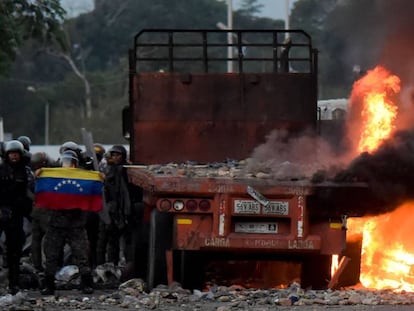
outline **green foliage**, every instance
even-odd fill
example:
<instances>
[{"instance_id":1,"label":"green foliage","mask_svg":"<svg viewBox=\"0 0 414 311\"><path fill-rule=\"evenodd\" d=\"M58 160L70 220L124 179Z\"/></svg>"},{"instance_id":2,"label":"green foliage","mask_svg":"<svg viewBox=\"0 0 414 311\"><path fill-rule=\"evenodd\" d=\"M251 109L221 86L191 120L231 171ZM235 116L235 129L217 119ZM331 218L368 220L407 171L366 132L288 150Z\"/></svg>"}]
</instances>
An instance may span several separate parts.
<instances>
[{"instance_id":1,"label":"green foliage","mask_svg":"<svg viewBox=\"0 0 414 311\"><path fill-rule=\"evenodd\" d=\"M80 128L85 127L93 133L96 140L105 143L125 142L121 134L121 109L128 104L128 52L138 31L149 28L216 29L217 22L227 23L227 7L225 1L209 0L95 0L96 6L93 11L69 20L63 20L64 14L57 0L0 0L0 73L10 72L8 79L0 82L0 114L5 122L5 130L17 135L30 134L35 144L43 143L44 99L50 102L50 140L54 145L66 140L80 140ZM405 32L398 26L403 22L410 26L412 18L409 13L414 10L414 0L381 0L371 1L349 0L297 0L290 17L291 29L303 29L311 35L314 47L319 50L319 92L321 98L348 96L356 75L352 72L353 65L360 65L364 71L382 61L400 73L408 75L408 65L403 68L399 64L409 64L408 60L414 51L403 49L402 45L414 45L401 37ZM240 10L234 12L234 27L240 29L284 29L284 21L257 17L261 7L256 0L245 0ZM84 118L85 100L85 88L83 82L64 59L44 52L46 46L50 47L51 42L57 51L65 53L86 77L90 84L93 115L91 119ZM34 85L39 92L31 94L26 90L29 85ZM392 10L398 10L399 14L388 14ZM406 27L408 35L413 27ZM22 14L31 10L32 14Z\"/></svg>"},{"instance_id":2,"label":"green foliage","mask_svg":"<svg viewBox=\"0 0 414 311\"><path fill-rule=\"evenodd\" d=\"M57 42L61 47L65 47L63 32L62 34L61 25L65 12L61 7L58 0L39 0L35 1L23 0L2 0L0 3L0 74L8 73L11 63L15 58L19 51L19 49L26 39L32 38L46 43Z\"/></svg>"},{"instance_id":3,"label":"green foliage","mask_svg":"<svg viewBox=\"0 0 414 311\"><path fill-rule=\"evenodd\" d=\"M256 14L260 13L263 7L263 5L258 3L258 0L243 0L241 4L241 6L238 12L240 15L251 16L258 15Z\"/></svg>"},{"instance_id":4,"label":"green foliage","mask_svg":"<svg viewBox=\"0 0 414 311\"><path fill-rule=\"evenodd\" d=\"M126 56L128 49L132 44L134 37L139 30L147 28L156 28L160 29L167 28L216 28L217 21L226 21L226 7L224 3L210 0L199 0L195 1L181 0L170 1L160 0L99 0L93 12L81 16L69 22L69 29L73 42L79 43L88 54L87 68L91 70L102 70L118 64L121 59Z\"/></svg>"}]
</instances>

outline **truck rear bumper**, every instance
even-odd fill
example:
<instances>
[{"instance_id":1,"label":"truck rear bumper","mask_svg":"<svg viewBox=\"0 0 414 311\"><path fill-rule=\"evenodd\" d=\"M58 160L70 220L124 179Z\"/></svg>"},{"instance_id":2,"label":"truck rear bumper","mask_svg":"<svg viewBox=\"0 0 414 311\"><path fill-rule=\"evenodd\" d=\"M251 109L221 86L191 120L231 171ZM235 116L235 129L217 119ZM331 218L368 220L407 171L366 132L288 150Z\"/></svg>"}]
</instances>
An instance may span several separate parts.
<instances>
[{"instance_id":1,"label":"truck rear bumper","mask_svg":"<svg viewBox=\"0 0 414 311\"><path fill-rule=\"evenodd\" d=\"M225 237L198 237L186 240L178 239L176 245L176 249L189 250L204 250L221 251L242 250L246 252L253 251L273 252L277 253L282 252L320 252L321 248L321 237L317 235L310 235L302 239L298 239L288 236L279 237L251 234L241 234L233 233Z\"/></svg>"},{"instance_id":2,"label":"truck rear bumper","mask_svg":"<svg viewBox=\"0 0 414 311\"><path fill-rule=\"evenodd\" d=\"M313 235L303 239L295 239L291 237L284 237L280 238L268 237L261 235L254 235L256 236L248 235L232 234L227 237L217 237L205 238L201 243L201 248L221 248L225 247L237 249L241 248L246 250L250 249L268 251L279 251L283 250L294 251L317 251L321 249L321 239L319 236Z\"/></svg>"}]
</instances>

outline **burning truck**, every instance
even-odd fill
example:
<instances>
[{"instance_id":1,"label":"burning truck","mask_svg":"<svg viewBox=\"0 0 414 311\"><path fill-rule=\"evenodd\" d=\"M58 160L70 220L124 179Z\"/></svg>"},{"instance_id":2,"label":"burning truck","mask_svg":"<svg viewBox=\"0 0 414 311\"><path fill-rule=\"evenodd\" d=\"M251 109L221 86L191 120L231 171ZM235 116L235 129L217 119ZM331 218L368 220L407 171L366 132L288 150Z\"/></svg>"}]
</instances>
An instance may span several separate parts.
<instances>
[{"instance_id":1,"label":"burning truck","mask_svg":"<svg viewBox=\"0 0 414 311\"><path fill-rule=\"evenodd\" d=\"M282 285L297 279L303 287L323 288L339 286L342 275L352 274L352 282L356 283L359 278L361 249L365 246L357 243L354 265L348 265L351 240L347 245L348 218L383 214L394 208L376 187L373 175L388 174L377 167L368 167L366 161L376 156L382 143L395 132L394 123L398 109L389 102L389 96L399 93L399 79L380 67L372 70L386 90L375 90L375 78L369 75L355 86L346 120L321 120L317 105L317 50L313 47L311 38L306 32L299 30L151 30L141 30L135 37L129 56L129 106L123 110L123 133L130 142L130 158L134 164L126 167L131 185L143 197L140 205L141 223L138 231L136 268L139 275L145 278L150 288L178 280L186 288L202 288L206 275L226 274L225 262L237 267L237 275L245 277L247 269L271 282L265 286ZM399 182L389 181L397 193Z\"/></svg>"}]
</instances>

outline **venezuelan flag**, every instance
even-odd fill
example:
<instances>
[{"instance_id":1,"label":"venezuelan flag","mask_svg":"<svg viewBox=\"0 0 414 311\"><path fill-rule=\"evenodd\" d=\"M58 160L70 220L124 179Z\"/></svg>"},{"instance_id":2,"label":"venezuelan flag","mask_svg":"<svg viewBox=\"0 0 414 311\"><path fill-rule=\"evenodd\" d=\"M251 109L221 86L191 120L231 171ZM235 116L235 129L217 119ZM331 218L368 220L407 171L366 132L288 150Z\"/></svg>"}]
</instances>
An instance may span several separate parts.
<instances>
[{"instance_id":1,"label":"venezuelan flag","mask_svg":"<svg viewBox=\"0 0 414 311\"><path fill-rule=\"evenodd\" d=\"M103 183L99 172L86 170L77 168L42 168L35 182L35 206L39 208L45 208L54 210L81 209L87 211L92 211L99 212L102 208L102 191Z\"/></svg>"}]
</instances>

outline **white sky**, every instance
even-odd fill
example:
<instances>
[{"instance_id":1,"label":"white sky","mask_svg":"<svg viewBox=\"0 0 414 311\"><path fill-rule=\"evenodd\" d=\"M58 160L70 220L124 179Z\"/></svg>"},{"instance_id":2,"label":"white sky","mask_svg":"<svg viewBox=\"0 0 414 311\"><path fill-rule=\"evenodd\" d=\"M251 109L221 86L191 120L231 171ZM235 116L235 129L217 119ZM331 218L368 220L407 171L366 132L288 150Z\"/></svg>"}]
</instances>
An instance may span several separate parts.
<instances>
[{"instance_id":1,"label":"white sky","mask_svg":"<svg viewBox=\"0 0 414 311\"><path fill-rule=\"evenodd\" d=\"M298 0L259 0L258 3L264 6L259 16L269 17L275 19L285 19L286 15L286 5L290 5L288 6L292 9L293 3ZM61 0L62 5L66 10L69 16L73 16L80 13L90 11L93 7L93 0ZM233 9L236 10L240 7L241 0L233 0ZM194 1L198 0L191 0Z\"/></svg>"},{"instance_id":2,"label":"white sky","mask_svg":"<svg viewBox=\"0 0 414 311\"><path fill-rule=\"evenodd\" d=\"M268 17L275 19L285 19L286 15L286 8L287 4L291 9L293 7L293 3L298 0L259 0L258 3L263 5L262 11L259 15L259 16ZM233 0L234 11L235 9L236 11L242 2L242 0Z\"/></svg>"}]
</instances>

